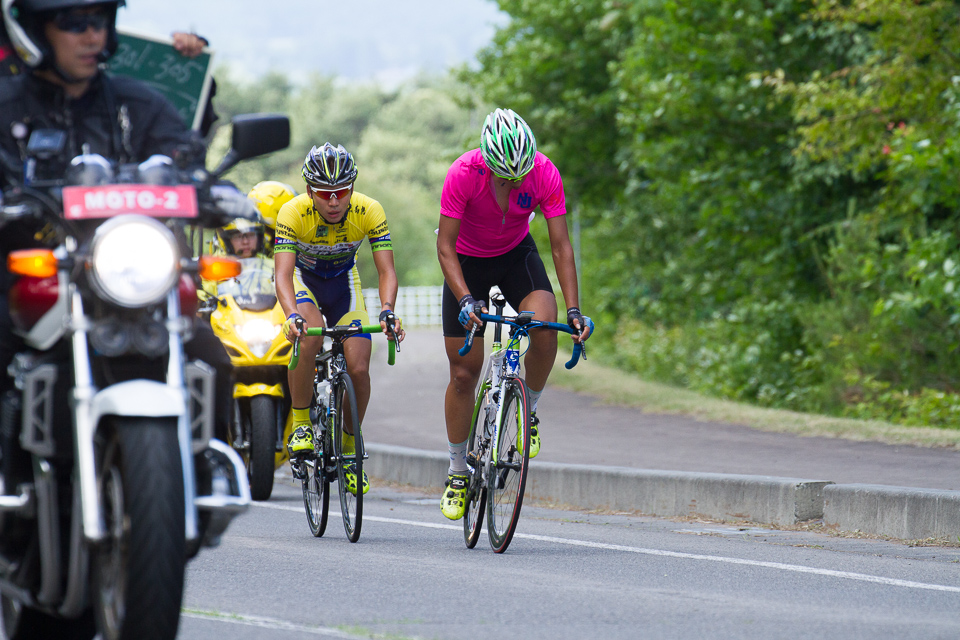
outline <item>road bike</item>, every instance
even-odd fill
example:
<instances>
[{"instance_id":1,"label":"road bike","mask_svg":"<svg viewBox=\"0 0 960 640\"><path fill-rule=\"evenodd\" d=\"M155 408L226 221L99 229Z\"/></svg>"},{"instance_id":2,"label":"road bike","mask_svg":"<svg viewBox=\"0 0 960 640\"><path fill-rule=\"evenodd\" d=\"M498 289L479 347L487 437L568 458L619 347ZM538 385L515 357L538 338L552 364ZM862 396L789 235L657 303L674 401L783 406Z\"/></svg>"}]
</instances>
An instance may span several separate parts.
<instances>
[{"instance_id":1,"label":"road bike","mask_svg":"<svg viewBox=\"0 0 960 640\"><path fill-rule=\"evenodd\" d=\"M515 532L521 509L529 463L530 427L529 393L525 381L520 375L521 342L532 330L544 328L572 334L575 330L564 324L535 320L533 312L525 311L513 316L502 315L506 302L500 293L490 297L497 314L477 313L480 320L495 324L494 336L489 359L477 393L466 455L469 476L466 495L467 506L464 518L464 538L468 548L474 548L480 536L485 506L489 541L494 552L501 553L507 549ZM586 358L584 344L575 342L571 360L564 365L569 369L576 365L580 358ZM462 357L470 351L476 328L475 324L459 352ZM503 324L511 327L506 347L501 344ZM593 327L592 321L585 317L588 326Z\"/></svg>"},{"instance_id":2,"label":"road bike","mask_svg":"<svg viewBox=\"0 0 960 640\"><path fill-rule=\"evenodd\" d=\"M304 505L311 533L316 537L323 536L327 523L331 482L337 483L344 529L350 542L357 542L361 533L363 494L363 462L367 458L358 417L357 401L353 382L347 370L343 344L347 338L361 334L382 333L380 324L366 326L353 324L330 327L301 328L301 335L329 337L331 340L329 350L324 343L315 360L314 396L311 408L314 432L314 452L291 459L291 467L294 478L301 481ZM398 348L393 324L388 324L387 332L394 337L389 342L388 364L393 365ZM345 455L341 449L343 431L354 434L355 452ZM357 484L355 495L348 489L346 475L348 465L355 475ZM289 368L294 370L299 359L299 337L294 342Z\"/></svg>"}]
</instances>

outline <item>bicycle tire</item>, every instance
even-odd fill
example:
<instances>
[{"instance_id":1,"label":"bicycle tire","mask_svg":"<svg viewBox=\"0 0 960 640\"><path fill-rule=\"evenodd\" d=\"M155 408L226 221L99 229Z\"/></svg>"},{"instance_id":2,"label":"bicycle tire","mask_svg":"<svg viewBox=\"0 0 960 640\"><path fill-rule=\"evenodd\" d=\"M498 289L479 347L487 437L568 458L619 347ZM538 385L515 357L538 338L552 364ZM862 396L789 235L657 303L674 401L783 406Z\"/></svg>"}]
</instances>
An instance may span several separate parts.
<instances>
[{"instance_id":1,"label":"bicycle tire","mask_svg":"<svg viewBox=\"0 0 960 640\"><path fill-rule=\"evenodd\" d=\"M509 545L515 532L520 514L529 464L530 428L530 417L527 387L521 378L511 378L505 383L501 420L494 441L496 455L487 472L487 528L491 546L495 553L503 553Z\"/></svg>"},{"instance_id":2,"label":"bicycle tire","mask_svg":"<svg viewBox=\"0 0 960 640\"><path fill-rule=\"evenodd\" d=\"M352 380L348 373L340 373L334 383L336 387L334 397L336 411L333 429L333 443L338 482L338 490L345 533L350 542L355 542L359 539L362 522L363 493L362 489L363 469L363 441L358 419L356 396ZM347 458L342 452L342 435L344 431L344 406L349 407L351 428L355 442L355 455ZM357 481L357 495L348 491L344 467L347 462L354 462Z\"/></svg>"},{"instance_id":3,"label":"bicycle tire","mask_svg":"<svg viewBox=\"0 0 960 640\"><path fill-rule=\"evenodd\" d=\"M473 470L469 476L466 498L466 508L463 520L464 530L464 541L468 549L474 549L480 536L482 526L487 495L483 474L484 464L487 455L481 451L481 440L483 433L483 426L486 415L487 397L487 382L481 386L474 408L473 422L468 440L468 447L467 451L468 463L472 458Z\"/></svg>"},{"instance_id":4,"label":"bicycle tire","mask_svg":"<svg viewBox=\"0 0 960 640\"><path fill-rule=\"evenodd\" d=\"M302 467L306 476L302 481L302 490L304 506L309 528L314 538L323 536L327 524L329 507L329 482L323 473L324 461L324 456L315 456L303 462Z\"/></svg>"}]
</instances>

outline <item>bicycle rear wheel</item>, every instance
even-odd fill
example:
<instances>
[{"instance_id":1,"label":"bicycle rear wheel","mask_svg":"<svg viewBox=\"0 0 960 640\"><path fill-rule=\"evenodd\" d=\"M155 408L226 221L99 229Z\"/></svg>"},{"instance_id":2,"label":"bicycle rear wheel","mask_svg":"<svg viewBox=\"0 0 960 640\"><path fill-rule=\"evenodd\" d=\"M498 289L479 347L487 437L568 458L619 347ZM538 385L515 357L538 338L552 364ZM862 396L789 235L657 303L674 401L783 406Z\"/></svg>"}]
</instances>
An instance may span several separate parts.
<instances>
[{"instance_id":1,"label":"bicycle rear wheel","mask_svg":"<svg viewBox=\"0 0 960 640\"><path fill-rule=\"evenodd\" d=\"M336 383L335 400L336 411L333 432L333 444L338 477L338 489L345 532L350 542L355 542L359 539L362 521L363 486L363 460L364 448L359 424L355 391L349 374L341 373ZM345 456L342 451L342 435L344 431L345 420L349 420L349 426L354 435L355 447L355 454ZM353 463L356 476L357 491L355 495L349 490L344 466L351 463ZM349 419L344 414L347 406L349 410Z\"/></svg>"},{"instance_id":2,"label":"bicycle rear wheel","mask_svg":"<svg viewBox=\"0 0 960 640\"><path fill-rule=\"evenodd\" d=\"M314 456L300 463L305 477L302 481L302 489L304 506L310 530L314 537L320 537L324 534L328 518L329 502L329 481L326 480L323 472L324 456Z\"/></svg>"},{"instance_id":3,"label":"bicycle rear wheel","mask_svg":"<svg viewBox=\"0 0 960 640\"><path fill-rule=\"evenodd\" d=\"M468 482L466 498L466 510L463 520L465 545L470 549L474 548L480 536L487 495L483 480L483 465L487 456L485 455L486 447L482 446L483 428L487 412L487 383L481 386L475 406L473 423L468 441L467 458L468 466L472 468Z\"/></svg>"},{"instance_id":4,"label":"bicycle rear wheel","mask_svg":"<svg viewBox=\"0 0 960 640\"><path fill-rule=\"evenodd\" d=\"M502 419L494 439L495 457L487 472L488 503L487 508L487 527L491 546L496 553L503 553L510 544L519 519L529 464L530 419L527 387L520 378L511 378L506 382L504 396L502 400Z\"/></svg>"}]
</instances>

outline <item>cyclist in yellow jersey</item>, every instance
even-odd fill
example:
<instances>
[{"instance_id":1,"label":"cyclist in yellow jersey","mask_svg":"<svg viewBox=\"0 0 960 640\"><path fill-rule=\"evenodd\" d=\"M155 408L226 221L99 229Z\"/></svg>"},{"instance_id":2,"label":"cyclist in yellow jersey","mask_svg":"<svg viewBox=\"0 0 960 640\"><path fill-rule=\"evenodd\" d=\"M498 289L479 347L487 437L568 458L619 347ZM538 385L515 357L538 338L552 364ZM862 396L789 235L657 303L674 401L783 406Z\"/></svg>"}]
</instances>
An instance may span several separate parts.
<instances>
[{"instance_id":1,"label":"cyclist in yellow jersey","mask_svg":"<svg viewBox=\"0 0 960 640\"><path fill-rule=\"evenodd\" d=\"M398 285L389 230L383 208L376 200L354 191L353 185L358 173L354 159L341 145L334 146L328 142L320 147L313 147L306 157L302 172L308 191L284 204L277 217L274 253L277 295L287 319L282 330L291 342L300 334L295 321L302 317L307 328L354 323L369 324L356 263L356 255L364 239L369 241L378 275L381 310L378 318L385 332L388 320L394 321L399 342L404 336L400 321L393 313ZM323 340L318 337L305 337L302 342L298 367L288 373L294 417L294 430L288 442L289 455L296 456L312 451L314 438L309 413L312 398L313 362ZM363 419L370 395L369 365L371 353L370 334L349 337L344 344L347 368L356 390L359 425ZM355 447L352 434L344 433L343 452L348 455ZM347 466L348 489L356 495L357 479ZM367 492L370 486L364 472L361 491Z\"/></svg>"}]
</instances>

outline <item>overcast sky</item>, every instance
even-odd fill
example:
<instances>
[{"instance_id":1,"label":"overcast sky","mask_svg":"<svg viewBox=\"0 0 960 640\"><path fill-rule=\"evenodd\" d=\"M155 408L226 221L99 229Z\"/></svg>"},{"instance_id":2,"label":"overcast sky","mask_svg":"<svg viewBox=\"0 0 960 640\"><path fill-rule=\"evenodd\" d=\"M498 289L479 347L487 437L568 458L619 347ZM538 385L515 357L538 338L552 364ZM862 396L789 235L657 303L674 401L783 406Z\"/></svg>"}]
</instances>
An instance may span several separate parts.
<instances>
[{"instance_id":1,"label":"overcast sky","mask_svg":"<svg viewBox=\"0 0 960 640\"><path fill-rule=\"evenodd\" d=\"M191 30L208 38L216 55L214 65L229 64L236 78L261 75L270 70L279 70L295 80L301 80L313 71L350 80L375 80L391 86L422 71L441 72L449 67L473 60L477 51L490 42L496 27L507 23L507 16L490 0L305 0L129 0L119 14L118 26L156 36L167 36L175 30Z\"/></svg>"}]
</instances>

